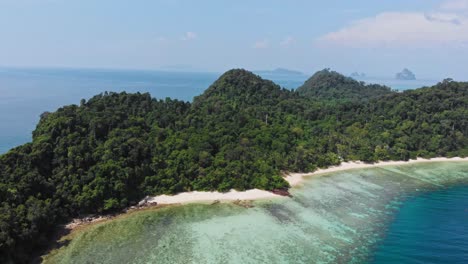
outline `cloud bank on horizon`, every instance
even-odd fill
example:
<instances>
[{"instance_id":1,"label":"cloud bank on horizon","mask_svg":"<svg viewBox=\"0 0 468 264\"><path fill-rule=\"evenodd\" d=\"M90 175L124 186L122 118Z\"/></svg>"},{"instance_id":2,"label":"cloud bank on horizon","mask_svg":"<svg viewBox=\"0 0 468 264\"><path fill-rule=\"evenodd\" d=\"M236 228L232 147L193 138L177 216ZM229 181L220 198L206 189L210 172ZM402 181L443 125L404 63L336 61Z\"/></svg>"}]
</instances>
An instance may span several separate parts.
<instances>
[{"instance_id":1,"label":"cloud bank on horizon","mask_svg":"<svg viewBox=\"0 0 468 264\"><path fill-rule=\"evenodd\" d=\"M365 18L354 21L340 30L328 33L318 38L318 44L357 47L404 47L413 46L417 47L428 46L438 46L456 48L468 48L468 0L451 0L442 3L437 10L429 12L386 12L380 13L372 17Z\"/></svg>"}]
</instances>

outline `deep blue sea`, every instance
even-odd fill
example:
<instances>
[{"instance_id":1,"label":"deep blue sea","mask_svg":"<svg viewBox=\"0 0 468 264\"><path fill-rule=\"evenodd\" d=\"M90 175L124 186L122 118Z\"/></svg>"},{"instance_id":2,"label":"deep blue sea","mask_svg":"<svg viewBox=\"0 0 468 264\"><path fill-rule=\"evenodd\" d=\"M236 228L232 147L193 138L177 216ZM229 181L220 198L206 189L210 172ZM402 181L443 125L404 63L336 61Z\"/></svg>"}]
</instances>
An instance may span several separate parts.
<instances>
[{"instance_id":1,"label":"deep blue sea","mask_svg":"<svg viewBox=\"0 0 468 264\"><path fill-rule=\"evenodd\" d=\"M373 263L378 264L402 263L449 264L464 264L468 263L468 186L459 186L438 191L430 192L410 198L405 201L397 214L395 219L390 226L385 239L382 244L378 247L374 257Z\"/></svg>"}]
</instances>

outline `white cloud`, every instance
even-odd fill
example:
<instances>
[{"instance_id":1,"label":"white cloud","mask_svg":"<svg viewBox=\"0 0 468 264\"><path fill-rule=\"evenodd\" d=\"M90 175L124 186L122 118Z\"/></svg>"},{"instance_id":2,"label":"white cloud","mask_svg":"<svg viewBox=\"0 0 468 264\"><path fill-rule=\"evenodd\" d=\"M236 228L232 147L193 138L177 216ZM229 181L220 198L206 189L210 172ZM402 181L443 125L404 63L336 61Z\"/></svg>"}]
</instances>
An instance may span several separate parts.
<instances>
[{"instance_id":1,"label":"white cloud","mask_svg":"<svg viewBox=\"0 0 468 264\"><path fill-rule=\"evenodd\" d=\"M329 45L332 44L343 46L362 47L389 47L394 46L398 47L417 46L448 45L459 45L468 41L468 17L454 13L446 13L442 12L429 14L420 12L385 12L372 17L359 20L353 22L349 25L337 31L326 34L318 39L318 43Z\"/></svg>"},{"instance_id":2,"label":"white cloud","mask_svg":"<svg viewBox=\"0 0 468 264\"><path fill-rule=\"evenodd\" d=\"M253 48L258 49L264 49L269 47L269 41L266 39L262 39L264 40L259 40L254 43Z\"/></svg>"},{"instance_id":3,"label":"white cloud","mask_svg":"<svg viewBox=\"0 0 468 264\"><path fill-rule=\"evenodd\" d=\"M187 41L193 40L197 38L198 37L196 33L194 32L189 32L191 31L187 32L186 32L184 36L183 35L182 40Z\"/></svg>"},{"instance_id":4,"label":"white cloud","mask_svg":"<svg viewBox=\"0 0 468 264\"><path fill-rule=\"evenodd\" d=\"M468 0L447 0L449 1L444 1L440 6L441 9L455 11L467 10L468 8Z\"/></svg>"},{"instance_id":5,"label":"white cloud","mask_svg":"<svg viewBox=\"0 0 468 264\"><path fill-rule=\"evenodd\" d=\"M292 45L296 43L296 39L290 36L286 37L285 39L280 42L280 46L285 47L291 46Z\"/></svg>"}]
</instances>

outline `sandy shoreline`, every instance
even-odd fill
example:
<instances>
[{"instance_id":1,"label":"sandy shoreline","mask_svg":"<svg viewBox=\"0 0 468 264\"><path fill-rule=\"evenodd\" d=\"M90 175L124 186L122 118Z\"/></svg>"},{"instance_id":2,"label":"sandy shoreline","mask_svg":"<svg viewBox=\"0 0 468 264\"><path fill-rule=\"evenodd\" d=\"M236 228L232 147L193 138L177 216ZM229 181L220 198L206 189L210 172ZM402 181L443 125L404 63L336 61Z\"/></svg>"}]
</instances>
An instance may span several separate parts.
<instances>
[{"instance_id":1,"label":"sandy shoreline","mask_svg":"<svg viewBox=\"0 0 468 264\"><path fill-rule=\"evenodd\" d=\"M286 198L268 199L264 202L234 201L213 205L206 202L197 204L193 207L186 204L149 206L116 214L106 219L97 219L93 222L88 222L71 230L66 230L55 248L46 257L50 262L73 259L82 261L92 255L101 256L103 251L107 251L126 249L129 253L142 248L143 243L150 245L163 240L163 246L157 248L157 258L170 260L181 251L166 253L169 248L165 245L188 246L187 241L196 246L217 245L219 249L229 251L234 247L245 247L247 251L258 245L256 238L261 237L261 244L275 244L275 250L284 250L285 238L293 238L297 245L304 245L297 251L287 249L289 259L295 259L297 252L309 252L311 244L315 248L313 254L303 256L310 257L312 263L323 251L322 245L335 245L324 257L324 261L330 260L338 252L353 251L345 256L358 256L353 250L359 247L365 248L362 255L367 257L368 249L375 245L376 236L383 237L389 226L400 204L394 204L393 201L404 201L405 197L422 194L429 190L434 191L464 184L467 176L464 170L468 164L467 159L437 160L390 163L386 162L373 165L356 162L345 163L341 166L308 174L311 178L304 178L303 186L293 187L291 192L298 196L292 199ZM226 197L201 192L200 200ZM233 234L232 224L236 226L235 234L238 244L234 245L229 242L229 236ZM259 251L260 259L267 259L272 249L268 246L265 251ZM310 231L313 236L304 243L304 231ZM212 259L213 255L209 248L204 253L205 259ZM107 258L115 257L114 262L120 260L121 256L109 253ZM232 199L238 198L239 192L232 192ZM95 239L105 241L95 247ZM188 253L186 262L190 262L192 256ZM195 193L186 193L185 196L189 197ZM147 235L149 225L152 233ZM392 164L404 165L385 166ZM345 243L343 237L347 238Z\"/></svg>"},{"instance_id":2,"label":"sandy shoreline","mask_svg":"<svg viewBox=\"0 0 468 264\"><path fill-rule=\"evenodd\" d=\"M147 201L165 205L172 204L181 204L203 202L223 201L252 200L266 199L284 197L267 191L256 189L252 190L244 191L238 191L232 190L226 193L214 192L191 192L181 193L173 196L163 195L152 197ZM419 158L415 160L403 161L386 161L374 163L354 162L344 162L337 166L330 167L325 169L320 169L311 173L293 173L285 176L285 180L290 183L291 187L299 185L304 179L304 177L310 177L316 175L353 169L366 168L385 166L410 164L431 162L454 161L468 161L468 158L462 158L457 157L453 158L437 158L427 159Z\"/></svg>"},{"instance_id":3,"label":"sandy shoreline","mask_svg":"<svg viewBox=\"0 0 468 264\"><path fill-rule=\"evenodd\" d=\"M359 161L351 162L342 162L339 166L334 166L324 169L319 169L313 172L309 173L293 173L286 176L285 179L290 183L291 187L299 185L304 179L304 177L308 177L321 174L342 171L346 170L366 168L387 166L412 164L433 162L454 161L468 161L468 157L466 158L455 157L453 158L446 158L441 157L437 158L428 159L420 158L414 159L407 161L382 161L374 163L367 163Z\"/></svg>"},{"instance_id":4,"label":"sandy shoreline","mask_svg":"<svg viewBox=\"0 0 468 264\"><path fill-rule=\"evenodd\" d=\"M144 206L140 208L136 207L132 207L124 211L130 211L148 208L156 206L162 206L178 204L201 203L205 203L228 202L257 200L279 198L285 197L268 191L257 189L251 189L253 190L241 191L232 190L226 193L216 192L197 192L199 191L181 193L174 195L162 195L145 198L146 201ZM304 180L305 177L310 177L322 174L348 170L355 169L376 167L397 165L401 165L432 162L455 161L464 161L468 162L468 158L462 158L457 157L453 158L437 158L427 159L419 158L415 160L403 161L386 161L374 163L366 163L358 161L354 162L343 162L339 165L323 169L319 169L310 173L294 173L286 175L285 179L292 187L300 185ZM105 221L113 218L115 216L90 216L79 219L75 219L64 227L69 229L73 229L81 225Z\"/></svg>"},{"instance_id":5,"label":"sandy shoreline","mask_svg":"<svg viewBox=\"0 0 468 264\"><path fill-rule=\"evenodd\" d=\"M151 197L148 201L149 203L153 202L159 204L178 204L200 202L228 201L245 200L254 200L281 197L281 196L268 191L257 189L251 189L253 190L241 191L232 190L226 193L214 192L197 192L199 191L181 193L174 195L162 195Z\"/></svg>"}]
</instances>

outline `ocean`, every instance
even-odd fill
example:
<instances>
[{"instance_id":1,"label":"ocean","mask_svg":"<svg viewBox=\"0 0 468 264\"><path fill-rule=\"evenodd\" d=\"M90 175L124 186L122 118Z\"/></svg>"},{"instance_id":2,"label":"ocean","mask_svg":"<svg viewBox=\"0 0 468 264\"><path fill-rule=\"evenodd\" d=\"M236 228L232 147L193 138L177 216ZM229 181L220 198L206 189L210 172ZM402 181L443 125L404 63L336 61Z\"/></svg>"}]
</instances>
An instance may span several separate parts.
<instances>
[{"instance_id":1,"label":"ocean","mask_svg":"<svg viewBox=\"0 0 468 264\"><path fill-rule=\"evenodd\" d=\"M108 222L91 225L77 231L63 241L64 246L47 257L45 263L272 263L426 263L467 263L468 239L467 203L468 193L468 162L435 162L343 171L308 178L302 186L291 188L292 197L253 202L248 208L230 203L213 204L194 204L151 209L123 215Z\"/></svg>"},{"instance_id":2,"label":"ocean","mask_svg":"<svg viewBox=\"0 0 468 264\"><path fill-rule=\"evenodd\" d=\"M374 257L373 263L377 264L406 263L424 263L445 264L468 263L468 185L462 185L436 191L429 192L412 197L405 201L402 205L391 224L384 240L378 247Z\"/></svg>"}]
</instances>

